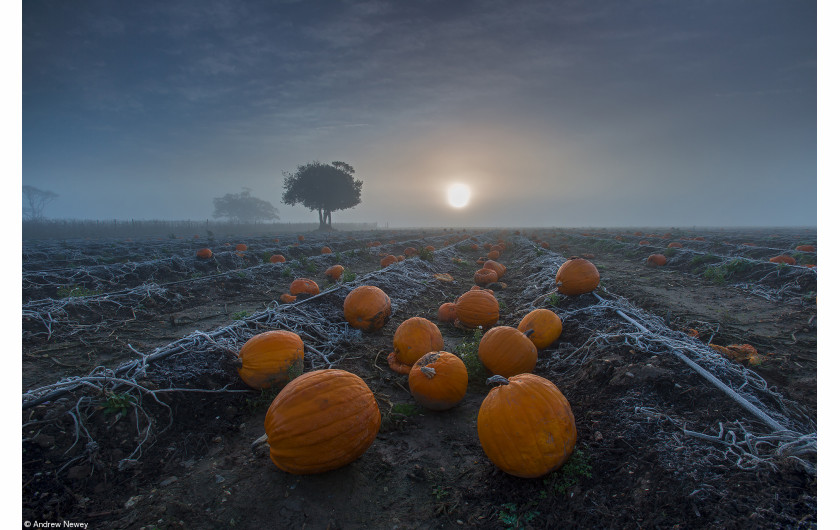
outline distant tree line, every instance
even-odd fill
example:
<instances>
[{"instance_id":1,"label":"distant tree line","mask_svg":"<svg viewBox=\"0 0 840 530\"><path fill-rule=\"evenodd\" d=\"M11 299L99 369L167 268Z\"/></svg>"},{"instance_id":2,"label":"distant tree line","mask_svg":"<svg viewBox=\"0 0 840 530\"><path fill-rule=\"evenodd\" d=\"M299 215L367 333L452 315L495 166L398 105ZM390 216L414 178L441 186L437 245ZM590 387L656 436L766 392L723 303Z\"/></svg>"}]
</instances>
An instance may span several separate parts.
<instances>
[{"instance_id":1,"label":"distant tree line","mask_svg":"<svg viewBox=\"0 0 840 530\"><path fill-rule=\"evenodd\" d=\"M345 162L336 161L329 164L314 162L298 166L294 173L284 173L284 187L283 202L288 205L301 204L309 209L318 211L320 231L332 229L332 212L352 208L361 202L362 180L354 179L355 169ZM214 199L213 218L224 218L234 222L263 222L279 219L277 210L270 202L251 196L249 189L244 188L242 192L235 194L230 193Z\"/></svg>"}]
</instances>

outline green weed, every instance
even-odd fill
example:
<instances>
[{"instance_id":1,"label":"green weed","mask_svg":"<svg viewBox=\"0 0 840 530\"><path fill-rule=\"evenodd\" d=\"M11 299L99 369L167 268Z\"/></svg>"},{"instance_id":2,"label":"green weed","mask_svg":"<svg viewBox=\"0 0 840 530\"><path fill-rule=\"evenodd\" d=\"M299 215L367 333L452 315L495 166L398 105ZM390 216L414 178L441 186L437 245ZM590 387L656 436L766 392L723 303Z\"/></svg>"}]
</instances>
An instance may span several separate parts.
<instances>
[{"instance_id":1,"label":"green weed","mask_svg":"<svg viewBox=\"0 0 840 530\"><path fill-rule=\"evenodd\" d=\"M498 513L499 521L507 528L523 528L540 514L538 511L530 510L519 513L517 505L514 503L506 503L501 505L501 509ZM532 505L530 503L524 507L526 508Z\"/></svg>"},{"instance_id":2,"label":"green weed","mask_svg":"<svg viewBox=\"0 0 840 530\"><path fill-rule=\"evenodd\" d=\"M469 380L483 383L485 376L485 369L478 356L478 347L482 337L482 329L475 329L471 338L467 337L460 344L456 345L454 353L460 357L466 366Z\"/></svg>"},{"instance_id":3,"label":"green weed","mask_svg":"<svg viewBox=\"0 0 840 530\"><path fill-rule=\"evenodd\" d=\"M547 491L556 494L563 494L579 482L582 477L591 478L592 467L589 461L590 457L579 448L575 448L569 460L558 470L550 474L547 478L543 479L543 483Z\"/></svg>"},{"instance_id":4,"label":"green weed","mask_svg":"<svg viewBox=\"0 0 840 530\"><path fill-rule=\"evenodd\" d=\"M74 285L69 286L65 286L57 288L57 294L58 298L66 298L90 296L102 294L102 291L88 289L82 286Z\"/></svg>"},{"instance_id":5,"label":"green weed","mask_svg":"<svg viewBox=\"0 0 840 530\"><path fill-rule=\"evenodd\" d=\"M421 408L416 405L412 403L398 403L393 405L391 412L393 414L399 414L407 417L417 415L421 412Z\"/></svg>"},{"instance_id":6,"label":"green weed","mask_svg":"<svg viewBox=\"0 0 840 530\"><path fill-rule=\"evenodd\" d=\"M356 278L356 273L346 270L342 272L342 282L345 283L353 282Z\"/></svg>"},{"instance_id":7,"label":"green weed","mask_svg":"<svg viewBox=\"0 0 840 530\"><path fill-rule=\"evenodd\" d=\"M418 250L417 255L420 259L427 261L432 261L434 258L433 252L428 250L425 247Z\"/></svg>"},{"instance_id":8,"label":"green weed","mask_svg":"<svg viewBox=\"0 0 840 530\"><path fill-rule=\"evenodd\" d=\"M243 310L232 314L231 316L233 320L239 320L243 319L249 314L247 310Z\"/></svg>"},{"instance_id":9,"label":"green weed","mask_svg":"<svg viewBox=\"0 0 840 530\"><path fill-rule=\"evenodd\" d=\"M560 303L560 296L556 293L552 293L547 297L545 301L547 305L554 307L559 307Z\"/></svg>"},{"instance_id":10,"label":"green weed","mask_svg":"<svg viewBox=\"0 0 840 530\"><path fill-rule=\"evenodd\" d=\"M114 414L119 417L123 417L127 415L129 409L135 406L136 404L135 398L129 394L125 393L109 393L103 405L103 411L107 414Z\"/></svg>"}]
</instances>

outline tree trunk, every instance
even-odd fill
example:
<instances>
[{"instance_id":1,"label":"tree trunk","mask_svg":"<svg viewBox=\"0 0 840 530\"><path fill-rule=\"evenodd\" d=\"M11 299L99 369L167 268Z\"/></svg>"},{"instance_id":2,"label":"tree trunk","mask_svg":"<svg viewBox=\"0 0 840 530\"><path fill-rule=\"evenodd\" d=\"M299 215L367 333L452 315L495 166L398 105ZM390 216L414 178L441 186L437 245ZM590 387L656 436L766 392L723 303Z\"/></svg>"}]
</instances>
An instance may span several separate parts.
<instances>
[{"instance_id":1,"label":"tree trunk","mask_svg":"<svg viewBox=\"0 0 840 530\"><path fill-rule=\"evenodd\" d=\"M322 208L318 208L319 218L319 230L324 230L325 226L326 215Z\"/></svg>"}]
</instances>

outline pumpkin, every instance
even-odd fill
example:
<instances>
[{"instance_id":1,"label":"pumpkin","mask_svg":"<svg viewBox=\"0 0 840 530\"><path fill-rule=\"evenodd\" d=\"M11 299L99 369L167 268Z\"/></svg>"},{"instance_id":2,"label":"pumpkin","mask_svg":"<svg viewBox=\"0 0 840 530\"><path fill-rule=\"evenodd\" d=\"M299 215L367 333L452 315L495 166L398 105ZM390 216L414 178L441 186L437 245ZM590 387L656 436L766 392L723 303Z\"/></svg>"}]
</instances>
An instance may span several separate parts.
<instances>
[{"instance_id":1,"label":"pumpkin","mask_svg":"<svg viewBox=\"0 0 840 530\"><path fill-rule=\"evenodd\" d=\"M479 248L477 244L473 243L474 244L471 244L469 248L474 251L478 250Z\"/></svg>"},{"instance_id":2,"label":"pumpkin","mask_svg":"<svg viewBox=\"0 0 840 530\"><path fill-rule=\"evenodd\" d=\"M546 348L560 337L563 328L562 319L555 313L548 309L540 308L532 311L525 316L520 322L517 328L520 332L524 333L530 330L534 330L528 337L539 351Z\"/></svg>"},{"instance_id":3,"label":"pumpkin","mask_svg":"<svg viewBox=\"0 0 840 530\"><path fill-rule=\"evenodd\" d=\"M488 258L483 264L483 268L490 269L494 270L496 272L498 279L502 278L506 272L506 267L502 264L492 260Z\"/></svg>"},{"instance_id":4,"label":"pumpkin","mask_svg":"<svg viewBox=\"0 0 840 530\"><path fill-rule=\"evenodd\" d=\"M386 293L377 287L364 285L355 288L345 297L343 308L345 318L352 327L365 331L372 332L382 328L391 314L391 302Z\"/></svg>"},{"instance_id":5,"label":"pumpkin","mask_svg":"<svg viewBox=\"0 0 840 530\"><path fill-rule=\"evenodd\" d=\"M292 295L288 293L285 293L280 296L280 301L283 303L291 303L296 301L297 297Z\"/></svg>"},{"instance_id":6,"label":"pumpkin","mask_svg":"<svg viewBox=\"0 0 840 530\"><path fill-rule=\"evenodd\" d=\"M213 254L210 248L204 248L197 251L196 254L197 257L203 259L208 259L212 258Z\"/></svg>"},{"instance_id":7,"label":"pumpkin","mask_svg":"<svg viewBox=\"0 0 840 530\"><path fill-rule=\"evenodd\" d=\"M321 250L321 254L331 254L332 252L332 250L327 246L323 246Z\"/></svg>"},{"instance_id":8,"label":"pumpkin","mask_svg":"<svg viewBox=\"0 0 840 530\"><path fill-rule=\"evenodd\" d=\"M488 260L494 260L498 259L500 255L499 251L495 250L492 250L488 252L487 256Z\"/></svg>"},{"instance_id":9,"label":"pumpkin","mask_svg":"<svg viewBox=\"0 0 840 530\"><path fill-rule=\"evenodd\" d=\"M404 261L405 260L405 256L403 255L398 255L397 257L397 261L400 262Z\"/></svg>"},{"instance_id":10,"label":"pumpkin","mask_svg":"<svg viewBox=\"0 0 840 530\"><path fill-rule=\"evenodd\" d=\"M305 239L306 238L302 235L298 235L297 238L299 242L303 242Z\"/></svg>"},{"instance_id":11,"label":"pumpkin","mask_svg":"<svg viewBox=\"0 0 840 530\"><path fill-rule=\"evenodd\" d=\"M412 247L408 247L404 249L404 253L403 253L406 257L410 257L418 252L416 248Z\"/></svg>"},{"instance_id":12,"label":"pumpkin","mask_svg":"<svg viewBox=\"0 0 840 530\"><path fill-rule=\"evenodd\" d=\"M290 382L275 398L267 411L264 426L270 448L270 458L279 469L294 474L316 474L340 468L356 460L368 449L375 439L381 423L381 415L374 395L362 379L352 373L336 369L325 369L306 373Z\"/></svg>"},{"instance_id":13,"label":"pumpkin","mask_svg":"<svg viewBox=\"0 0 840 530\"><path fill-rule=\"evenodd\" d=\"M486 250L490 250L492 248L492 244L490 243L485 243L483 246L484 249Z\"/></svg>"},{"instance_id":14,"label":"pumpkin","mask_svg":"<svg viewBox=\"0 0 840 530\"><path fill-rule=\"evenodd\" d=\"M415 362L408 375L409 390L416 401L425 408L438 411L450 409L459 403L465 396L468 382L468 373L464 363L458 356L444 351L428 352Z\"/></svg>"},{"instance_id":15,"label":"pumpkin","mask_svg":"<svg viewBox=\"0 0 840 530\"><path fill-rule=\"evenodd\" d=\"M672 242L667 245L667 248L683 248L683 246L681 243L677 242Z\"/></svg>"},{"instance_id":16,"label":"pumpkin","mask_svg":"<svg viewBox=\"0 0 840 530\"><path fill-rule=\"evenodd\" d=\"M664 255L660 254L651 254L647 259L647 265L653 267L661 266L666 265L667 259Z\"/></svg>"},{"instance_id":17,"label":"pumpkin","mask_svg":"<svg viewBox=\"0 0 840 530\"><path fill-rule=\"evenodd\" d=\"M296 278L291 284L289 288L290 294L296 296L300 294L316 295L320 293L320 290L316 282L307 278Z\"/></svg>"},{"instance_id":18,"label":"pumpkin","mask_svg":"<svg viewBox=\"0 0 840 530\"><path fill-rule=\"evenodd\" d=\"M422 317L411 317L400 324L395 332L393 340L394 351L389 354L388 359L389 366L397 373L408 374L416 361L425 354L429 352L442 350L444 345L443 337L437 326L429 320Z\"/></svg>"},{"instance_id":19,"label":"pumpkin","mask_svg":"<svg viewBox=\"0 0 840 530\"><path fill-rule=\"evenodd\" d=\"M336 282L342 277L344 270L344 266L336 264L330 267L324 273L327 277Z\"/></svg>"},{"instance_id":20,"label":"pumpkin","mask_svg":"<svg viewBox=\"0 0 840 530\"><path fill-rule=\"evenodd\" d=\"M797 261L793 257L785 255L781 255L770 258L769 261L775 263L782 263L790 265L795 265Z\"/></svg>"},{"instance_id":21,"label":"pumpkin","mask_svg":"<svg viewBox=\"0 0 840 530\"><path fill-rule=\"evenodd\" d=\"M795 250L805 252L815 252L816 248L812 245L800 245L795 248Z\"/></svg>"},{"instance_id":22,"label":"pumpkin","mask_svg":"<svg viewBox=\"0 0 840 530\"><path fill-rule=\"evenodd\" d=\"M487 260L487 258L485 257L480 257L476 259L476 264L483 265Z\"/></svg>"},{"instance_id":23,"label":"pumpkin","mask_svg":"<svg viewBox=\"0 0 840 530\"><path fill-rule=\"evenodd\" d=\"M372 247L377 247L381 246L381 242L379 241L374 241L369 245Z\"/></svg>"},{"instance_id":24,"label":"pumpkin","mask_svg":"<svg viewBox=\"0 0 840 530\"><path fill-rule=\"evenodd\" d=\"M540 243L540 246L545 249L549 249L550 247L549 243L543 241L543 242Z\"/></svg>"},{"instance_id":25,"label":"pumpkin","mask_svg":"<svg viewBox=\"0 0 840 530\"><path fill-rule=\"evenodd\" d=\"M640 242L639 240L639 245L643 246L647 246L650 245L649 241L645 240L641 240Z\"/></svg>"},{"instance_id":26,"label":"pumpkin","mask_svg":"<svg viewBox=\"0 0 840 530\"><path fill-rule=\"evenodd\" d=\"M561 265L556 274L555 282L558 288L558 292L567 295L578 295L588 293L596 289L601 278L597 269L589 260L573 256Z\"/></svg>"},{"instance_id":27,"label":"pumpkin","mask_svg":"<svg viewBox=\"0 0 840 530\"><path fill-rule=\"evenodd\" d=\"M240 244L242 243L235 245L235 250L241 252L246 251L248 248L249 247L245 244Z\"/></svg>"},{"instance_id":28,"label":"pumpkin","mask_svg":"<svg viewBox=\"0 0 840 530\"><path fill-rule=\"evenodd\" d=\"M239 375L248 386L257 389L264 389L276 384L281 384L289 382L289 371L295 368L302 372L304 355L304 344L300 337L293 332L282 330L273 330L256 335L249 339L241 348L238 357L241 364L238 370Z\"/></svg>"},{"instance_id":29,"label":"pumpkin","mask_svg":"<svg viewBox=\"0 0 840 530\"><path fill-rule=\"evenodd\" d=\"M474 280L477 285L483 286L498 281L498 277L496 271L492 269L486 268L482 268L477 271L474 275Z\"/></svg>"},{"instance_id":30,"label":"pumpkin","mask_svg":"<svg viewBox=\"0 0 840 530\"><path fill-rule=\"evenodd\" d=\"M430 245L427 245L424 249L429 252L433 252L436 250L434 246Z\"/></svg>"},{"instance_id":31,"label":"pumpkin","mask_svg":"<svg viewBox=\"0 0 840 530\"><path fill-rule=\"evenodd\" d=\"M486 332L479 343L478 356L484 366L490 373L508 377L533 371L537 361L537 349L533 342L522 332L515 328L507 326L497 326Z\"/></svg>"},{"instance_id":32,"label":"pumpkin","mask_svg":"<svg viewBox=\"0 0 840 530\"><path fill-rule=\"evenodd\" d=\"M523 478L537 478L557 469L571 457L577 438L574 416L567 400L560 390L548 380L533 374L522 374L507 379L499 377L492 378L487 382L501 382L500 386L492 388L481 404L477 420L478 437L485 454L496 466L506 473Z\"/></svg>"},{"instance_id":33,"label":"pumpkin","mask_svg":"<svg viewBox=\"0 0 840 530\"><path fill-rule=\"evenodd\" d=\"M380 262L380 266L383 268L387 267L392 264L398 262L397 258L393 255L389 254L384 257Z\"/></svg>"},{"instance_id":34,"label":"pumpkin","mask_svg":"<svg viewBox=\"0 0 840 530\"><path fill-rule=\"evenodd\" d=\"M456 323L468 328L474 328L480 326L488 328L496 324L499 318L499 304L492 291L480 290L471 290L461 295L455 303Z\"/></svg>"},{"instance_id":35,"label":"pumpkin","mask_svg":"<svg viewBox=\"0 0 840 530\"><path fill-rule=\"evenodd\" d=\"M272 263L284 263L286 260L284 256L279 254L275 254L275 255L270 256L269 260L271 264Z\"/></svg>"},{"instance_id":36,"label":"pumpkin","mask_svg":"<svg viewBox=\"0 0 840 530\"><path fill-rule=\"evenodd\" d=\"M449 302L441 304L438 310L437 317L439 321L444 322L454 322L456 317L455 308L455 303Z\"/></svg>"}]
</instances>

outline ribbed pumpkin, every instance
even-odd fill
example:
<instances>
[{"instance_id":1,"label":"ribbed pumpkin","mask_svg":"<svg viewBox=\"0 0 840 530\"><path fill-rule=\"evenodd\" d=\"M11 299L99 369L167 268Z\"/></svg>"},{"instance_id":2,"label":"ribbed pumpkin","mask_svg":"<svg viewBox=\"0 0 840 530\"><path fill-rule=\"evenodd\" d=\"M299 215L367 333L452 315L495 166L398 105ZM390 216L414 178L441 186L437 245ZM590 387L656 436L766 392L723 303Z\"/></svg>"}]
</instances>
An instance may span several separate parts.
<instances>
[{"instance_id":1,"label":"ribbed pumpkin","mask_svg":"<svg viewBox=\"0 0 840 530\"><path fill-rule=\"evenodd\" d=\"M563 328L562 319L555 313L549 309L540 308L532 311L525 316L520 322L517 328L520 332L524 333L530 330L534 330L528 337L538 350L545 349L560 337Z\"/></svg>"},{"instance_id":2,"label":"ribbed pumpkin","mask_svg":"<svg viewBox=\"0 0 840 530\"><path fill-rule=\"evenodd\" d=\"M296 278L291 284L289 288L290 295L296 296L300 294L304 294L315 295L320 293L320 290L316 282L307 278Z\"/></svg>"},{"instance_id":3,"label":"ribbed pumpkin","mask_svg":"<svg viewBox=\"0 0 840 530\"><path fill-rule=\"evenodd\" d=\"M395 332L393 340L394 351L389 354L388 359L389 367L397 373L408 374L416 361L428 352L442 350L444 345L442 334L436 325L424 317L411 317L400 324Z\"/></svg>"},{"instance_id":4,"label":"ribbed pumpkin","mask_svg":"<svg viewBox=\"0 0 840 530\"><path fill-rule=\"evenodd\" d=\"M567 295L578 295L588 293L596 289L600 280L600 276L598 271L594 264L585 259L573 256L561 265L556 274L555 282L558 288L558 292Z\"/></svg>"},{"instance_id":5,"label":"ribbed pumpkin","mask_svg":"<svg viewBox=\"0 0 840 530\"><path fill-rule=\"evenodd\" d=\"M284 256L280 254L276 254L271 256L270 257L269 259L270 263L284 263L286 260Z\"/></svg>"},{"instance_id":6,"label":"ribbed pumpkin","mask_svg":"<svg viewBox=\"0 0 840 530\"><path fill-rule=\"evenodd\" d=\"M212 258L213 254L210 248L204 248L197 251L196 254L197 257L203 259L207 259Z\"/></svg>"},{"instance_id":7,"label":"ribbed pumpkin","mask_svg":"<svg viewBox=\"0 0 840 530\"><path fill-rule=\"evenodd\" d=\"M483 268L494 270L497 274L498 279L501 280L504 275L505 275L506 271L506 267L502 264L492 260L493 259L487 259L483 264Z\"/></svg>"},{"instance_id":8,"label":"ribbed pumpkin","mask_svg":"<svg viewBox=\"0 0 840 530\"><path fill-rule=\"evenodd\" d=\"M439 321L444 322L454 322L456 317L455 308L455 303L450 302L446 302L441 305L438 310L437 317Z\"/></svg>"},{"instance_id":9,"label":"ribbed pumpkin","mask_svg":"<svg viewBox=\"0 0 840 530\"><path fill-rule=\"evenodd\" d=\"M465 397L468 381L468 374L464 362L456 355L444 351L428 352L415 362L409 373L408 382L411 394L420 405L431 410L447 410L458 404Z\"/></svg>"},{"instance_id":10,"label":"ribbed pumpkin","mask_svg":"<svg viewBox=\"0 0 840 530\"><path fill-rule=\"evenodd\" d=\"M344 266L336 264L330 267L325 271L325 275L329 278L334 281L338 281L342 277L344 270Z\"/></svg>"},{"instance_id":11,"label":"ribbed pumpkin","mask_svg":"<svg viewBox=\"0 0 840 530\"><path fill-rule=\"evenodd\" d=\"M805 252L815 252L816 248L812 245L800 245L795 248L795 250Z\"/></svg>"},{"instance_id":12,"label":"ribbed pumpkin","mask_svg":"<svg viewBox=\"0 0 840 530\"><path fill-rule=\"evenodd\" d=\"M321 250L321 254L331 254L332 252L332 250L327 246L323 246Z\"/></svg>"},{"instance_id":13,"label":"ribbed pumpkin","mask_svg":"<svg viewBox=\"0 0 840 530\"><path fill-rule=\"evenodd\" d=\"M785 255L781 255L770 258L769 261L775 263L782 263L791 265L795 265L797 261L793 257Z\"/></svg>"},{"instance_id":14,"label":"ribbed pumpkin","mask_svg":"<svg viewBox=\"0 0 840 530\"><path fill-rule=\"evenodd\" d=\"M403 253L406 257L410 257L418 252L416 248L412 247L408 247L404 249L404 253Z\"/></svg>"},{"instance_id":15,"label":"ribbed pumpkin","mask_svg":"<svg viewBox=\"0 0 840 530\"><path fill-rule=\"evenodd\" d=\"M456 322L465 327L470 328L474 328L480 326L484 328L488 328L496 324L499 318L499 305L498 301L492 293L482 289L468 291L460 296L455 304Z\"/></svg>"},{"instance_id":16,"label":"ribbed pumpkin","mask_svg":"<svg viewBox=\"0 0 840 530\"><path fill-rule=\"evenodd\" d=\"M474 275L474 280L477 285L482 286L498 281L498 277L496 271L492 269L486 268L482 268L477 271Z\"/></svg>"},{"instance_id":17,"label":"ribbed pumpkin","mask_svg":"<svg viewBox=\"0 0 840 530\"><path fill-rule=\"evenodd\" d=\"M508 377L533 371L537 361L537 349L533 342L522 332L517 329L507 326L498 326L489 330L482 336L478 349L478 356L484 366L490 373Z\"/></svg>"},{"instance_id":18,"label":"ribbed pumpkin","mask_svg":"<svg viewBox=\"0 0 840 530\"><path fill-rule=\"evenodd\" d=\"M248 247L246 244L238 244L235 246L235 250L240 252L245 251L249 248Z\"/></svg>"},{"instance_id":19,"label":"ribbed pumpkin","mask_svg":"<svg viewBox=\"0 0 840 530\"><path fill-rule=\"evenodd\" d=\"M359 286L349 293L344 301L343 308L345 318L352 327L370 332L375 331L382 328L391 314L391 304L390 299L384 291L374 286Z\"/></svg>"},{"instance_id":20,"label":"ribbed pumpkin","mask_svg":"<svg viewBox=\"0 0 840 530\"><path fill-rule=\"evenodd\" d=\"M396 263L398 261L396 257L396 256L389 254L382 258L380 262L380 267L384 268L387 267L392 264Z\"/></svg>"},{"instance_id":21,"label":"ribbed pumpkin","mask_svg":"<svg viewBox=\"0 0 840 530\"><path fill-rule=\"evenodd\" d=\"M504 472L522 478L536 478L556 470L571 457L577 438L574 416L567 400L560 390L548 380L533 374L522 374L507 379L494 377L487 381L501 382L502 384L490 390L481 405L477 420L477 428L480 443L485 453L492 462Z\"/></svg>"},{"instance_id":22,"label":"ribbed pumpkin","mask_svg":"<svg viewBox=\"0 0 840 530\"><path fill-rule=\"evenodd\" d=\"M276 397L267 411L264 426L270 448L270 458L280 470L295 474L316 474L340 468L356 460L368 449L375 439L381 423L381 415L373 393L361 378L351 373L336 369L325 369L306 373L290 382Z\"/></svg>"},{"instance_id":23,"label":"ribbed pumpkin","mask_svg":"<svg viewBox=\"0 0 840 530\"><path fill-rule=\"evenodd\" d=\"M651 254L647 259L647 265L653 267L666 265L667 259L664 255L660 254Z\"/></svg>"},{"instance_id":24,"label":"ribbed pumpkin","mask_svg":"<svg viewBox=\"0 0 840 530\"><path fill-rule=\"evenodd\" d=\"M304 355L304 344L300 337L293 332L282 330L274 330L255 335L244 344L239 353L239 358L241 365L238 369L239 375L248 386L257 389L264 389L276 384L288 383L290 369L295 367L302 372Z\"/></svg>"},{"instance_id":25,"label":"ribbed pumpkin","mask_svg":"<svg viewBox=\"0 0 840 530\"><path fill-rule=\"evenodd\" d=\"M501 253L497 250L492 250L488 252L487 257L490 260L495 260L499 258L500 254Z\"/></svg>"}]
</instances>

